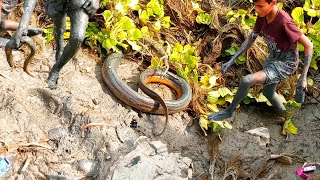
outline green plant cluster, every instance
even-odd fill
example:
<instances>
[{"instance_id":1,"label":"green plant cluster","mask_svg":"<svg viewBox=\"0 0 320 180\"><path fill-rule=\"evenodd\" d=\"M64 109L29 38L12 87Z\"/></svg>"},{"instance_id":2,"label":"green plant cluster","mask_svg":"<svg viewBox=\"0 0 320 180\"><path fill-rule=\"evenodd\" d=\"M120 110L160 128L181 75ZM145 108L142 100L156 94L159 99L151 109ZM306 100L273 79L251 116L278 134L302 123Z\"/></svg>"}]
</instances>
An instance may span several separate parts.
<instances>
[{"instance_id":1,"label":"green plant cluster","mask_svg":"<svg viewBox=\"0 0 320 180\"><path fill-rule=\"evenodd\" d=\"M242 9L238 9L240 10L234 11L232 10L228 12L226 16L230 24L231 23L238 21L241 24L244 29L249 29L253 27L256 21L256 16L250 13L250 11Z\"/></svg>"},{"instance_id":2,"label":"green plant cluster","mask_svg":"<svg viewBox=\"0 0 320 180\"><path fill-rule=\"evenodd\" d=\"M244 29L248 30L252 29L256 21L256 16L255 16L248 10L240 9L236 11L234 11L232 10L227 13L226 18L227 18L229 23L239 23L242 27ZM239 45L235 42L234 41L231 45L231 47L222 52L221 56L223 57L232 56L240 49L240 45ZM235 62L238 65L245 64L247 60L246 54L241 55Z\"/></svg>"},{"instance_id":3,"label":"green plant cluster","mask_svg":"<svg viewBox=\"0 0 320 180\"><path fill-rule=\"evenodd\" d=\"M185 79L189 82L198 82L198 74L197 69L198 71L198 65L200 61L200 57L195 55L195 47L192 46L188 44L184 46L179 43L176 43L169 54L170 54L170 60L176 66L178 70L177 72L179 76L184 78Z\"/></svg>"},{"instance_id":4,"label":"green plant cluster","mask_svg":"<svg viewBox=\"0 0 320 180\"><path fill-rule=\"evenodd\" d=\"M238 44L234 42L232 42L231 47L222 52L221 56L224 57L230 57L237 53L240 48ZM238 57L239 58L235 60L235 63L238 65L245 64L247 60L246 54L242 54L242 55Z\"/></svg>"},{"instance_id":5,"label":"green plant cluster","mask_svg":"<svg viewBox=\"0 0 320 180\"><path fill-rule=\"evenodd\" d=\"M90 47L97 46L99 42L103 48L109 52L112 51L120 51L119 47L126 49L130 46L134 50L139 50L142 48L135 42L142 37L141 29L137 28L133 20L127 16L128 10L133 10L140 9L136 1L130 1L122 0L120 1L113 1L111 2L107 1L103 1L101 5L110 7L111 5L116 10L112 11L110 10L106 10L101 14L103 17L104 23L105 24L101 25L96 22L89 22L86 34L87 37L86 42Z\"/></svg>"},{"instance_id":6,"label":"green plant cluster","mask_svg":"<svg viewBox=\"0 0 320 180\"><path fill-rule=\"evenodd\" d=\"M196 10L198 14L197 13L196 21L198 24L202 24L209 25L212 23L212 19L211 15L206 12L202 10L198 2L198 1L202 1L200 0L195 0L197 1L192 1L192 5L194 9L195 10Z\"/></svg>"},{"instance_id":7,"label":"green plant cluster","mask_svg":"<svg viewBox=\"0 0 320 180\"><path fill-rule=\"evenodd\" d=\"M301 30L312 42L314 47L313 51L313 57L310 66L316 70L318 70L318 66L317 65L320 60L320 18L319 20L320 14L320 0L305 0L304 6L302 7L298 7L294 8L291 14L295 23ZM299 45L299 50L302 51L304 50L302 45Z\"/></svg>"}]
</instances>

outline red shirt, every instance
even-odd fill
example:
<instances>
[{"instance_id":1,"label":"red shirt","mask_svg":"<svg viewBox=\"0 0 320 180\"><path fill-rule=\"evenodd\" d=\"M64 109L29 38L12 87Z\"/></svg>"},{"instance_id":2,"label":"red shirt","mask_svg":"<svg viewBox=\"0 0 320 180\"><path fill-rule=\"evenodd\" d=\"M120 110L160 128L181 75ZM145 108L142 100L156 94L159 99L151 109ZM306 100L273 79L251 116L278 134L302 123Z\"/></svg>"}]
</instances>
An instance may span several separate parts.
<instances>
[{"instance_id":1,"label":"red shirt","mask_svg":"<svg viewBox=\"0 0 320 180\"><path fill-rule=\"evenodd\" d=\"M264 17L258 17L255 24L253 31L256 33L261 33L264 37L269 49L269 51L286 52L290 51L291 50L297 50L297 42L300 37L301 37L302 33L295 24L292 19L286 12L282 11L279 10L278 14L277 15L273 21L268 24L266 18Z\"/></svg>"}]
</instances>

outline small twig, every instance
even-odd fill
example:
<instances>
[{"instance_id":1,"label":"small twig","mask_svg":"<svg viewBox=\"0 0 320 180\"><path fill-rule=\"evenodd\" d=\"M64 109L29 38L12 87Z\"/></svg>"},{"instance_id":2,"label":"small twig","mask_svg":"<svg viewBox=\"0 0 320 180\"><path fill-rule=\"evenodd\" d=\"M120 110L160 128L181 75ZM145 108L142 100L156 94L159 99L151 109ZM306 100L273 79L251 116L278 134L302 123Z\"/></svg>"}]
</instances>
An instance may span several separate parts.
<instances>
[{"instance_id":1,"label":"small twig","mask_svg":"<svg viewBox=\"0 0 320 180\"><path fill-rule=\"evenodd\" d=\"M16 84L17 84L19 83L8 76L0 72L0 75L9 80L15 83Z\"/></svg>"},{"instance_id":2,"label":"small twig","mask_svg":"<svg viewBox=\"0 0 320 180\"><path fill-rule=\"evenodd\" d=\"M90 128L94 126L103 126L116 127L114 126L109 125L111 124L103 123L90 123L86 124L81 127L81 131L86 130L84 129Z\"/></svg>"},{"instance_id":3,"label":"small twig","mask_svg":"<svg viewBox=\"0 0 320 180\"><path fill-rule=\"evenodd\" d=\"M115 127L116 134L118 138L121 143L125 143L124 142L122 138L119 134L118 130L118 126Z\"/></svg>"},{"instance_id":4,"label":"small twig","mask_svg":"<svg viewBox=\"0 0 320 180\"><path fill-rule=\"evenodd\" d=\"M30 159L28 156L24 163L22 167L19 171L18 174L22 174L26 169L29 165L30 163Z\"/></svg>"},{"instance_id":5,"label":"small twig","mask_svg":"<svg viewBox=\"0 0 320 180\"><path fill-rule=\"evenodd\" d=\"M168 60L169 59L167 55L164 56L159 59L163 61L164 61L166 69L165 70L163 74L163 75L167 74L167 73L169 70L170 66Z\"/></svg>"},{"instance_id":6,"label":"small twig","mask_svg":"<svg viewBox=\"0 0 320 180\"><path fill-rule=\"evenodd\" d=\"M262 52L264 56L267 56L267 53L263 50L255 43L254 45Z\"/></svg>"},{"instance_id":7,"label":"small twig","mask_svg":"<svg viewBox=\"0 0 320 180\"><path fill-rule=\"evenodd\" d=\"M209 170L209 172L211 179L212 180L214 179L215 166L216 162L216 158L214 156L214 159L210 161Z\"/></svg>"},{"instance_id":8,"label":"small twig","mask_svg":"<svg viewBox=\"0 0 320 180\"><path fill-rule=\"evenodd\" d=\"M292 158L288 156L283 155L279 154L281 155L272 154L271 156L270 154L270 159L273 160L277 160L277 161L282 163L283 164L288 165L292 165L293 161L292 163Z\"/></svg>"},{"instance_id":9,"label":"small twig","mask_svg":"<svg viewBox=\"0 0 320 180\"><path fill-rule=\"evenodd\" d=\"M31 143L28 143L19 145L18 148L23 147L30 147L34 146L37 147L41 147L49 150L53 150L53 148L51 146L42 144L35 142Z\"/></svg>"},{"instance_id":10,"label":"small twig","mask_svg":"<svg viewBox=\"0 0 320 180\"><path fill-rule=\"evenodd\" d=\"M310 99L309 98L307 99L311 102L311 99L310 101L311 98L316 101L317 101L317 103L308 103L311 104L320 104L320 101L315 97L311 96Z\"/></svg>"},{"instance_id":11,"label":"small twig","mask_svg":"<svg viewBox=\"0 0 320 180\"><path fill-rule=\"evenodd\" d=\"M313 116L318 120L320 120L320 118L315 115L313 110L312 112Z\"/></svg>"},{"instance_id":12,"label":"small twig","mask_svg":"<svg viewBox=\"0 0 320 180\"><path fill-rule=\"evenodd\" d=\"M49 164L49 163L54 165L59 164L73 164L71 163L75 161L73 160L69 160L69 161L62 159L63 160L55 161L47 161L47 164ZM58 171L49 166L50 168L57 172Z\"/></svg>"},{"instance_id":13,"label":"small twig","mask_svg":"<svg viewBox=\"0 0 320 180\"><path fill-rule=\"evenodd\" d=\"M270 174L267 179L272 179L281 169L279 165L278 168L274 168L274 169Z\"/></svg>"},{"instance_id":14,"label":"small twig","mask_svg":"<svg viewBox=\"0 0 320 180\"><path fill-rule=\"evenodd\" d=\"M47 175L45 176L49 179L59 179L64 180L68 179L66 176L62 175Z\"/></svg>"},{"instance_id":15,"label":"small twig","mask_svg":"<svg viewBox=\"0 0 320 180\"><path fill-rule=\"evenodd\" d=\"M279 154L281 155L290 157L297 162L305 162L306 161L303 157L296 155L284 153Z\"/></svg>"},{"instance_id":16,"label":"small twig","mask_svg":"<svg viewBox=\"0 0 320 180\"><path fill-rule=\"evenodd\" d=\"M203 171L202 173L198 175L195 179L196 180L200 179L200 178L204 173Z\"/></svg>"},{"instance_id":17,"label":"small twig","mask_svg":"<svg viewBox=\"0 0 320 180\"><path fill-rule=\"evenodd\" d=\"M208 68L211 72L214 72L213 68L207 64L202 64L200 63L198 67L198 68L202 66L204 66Z\"/></svg>"},{"instance_id":18,"label":"small twig","mask_svg":"<svg viewBox=\"0 0 320 180\"><path fill-rule=\"evenodd\" d=\"M63 159L68 159L75 156L77 154L85 150L83 149L81 149L77 151L72 154L71 154L67 157Z\"/></svg>"},{"instance_id":19,"label":"small twig","mask_svg":"<svg viewBox=\"0 0 320 180\"><path fill-rule=\"evenodd\" d=\"M22 143L14 145L5 145L5 151L4 149L0 149L0 152L4 151L9 152L15 151L16 150L20 148L27 147L33 147L31 146L40 147L45 149L52 150L50 151L54 150L51 146L42 144L35 142L31 142L33 143Z\"/></svg>"}]
</instances>

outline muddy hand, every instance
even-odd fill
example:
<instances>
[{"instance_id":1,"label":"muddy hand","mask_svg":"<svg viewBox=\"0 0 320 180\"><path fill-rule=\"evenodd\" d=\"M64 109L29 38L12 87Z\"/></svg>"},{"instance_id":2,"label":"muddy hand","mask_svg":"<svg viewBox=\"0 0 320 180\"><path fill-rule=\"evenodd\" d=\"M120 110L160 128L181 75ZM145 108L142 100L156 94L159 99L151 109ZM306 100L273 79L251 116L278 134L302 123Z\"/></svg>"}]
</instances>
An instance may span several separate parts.
<instances>
[{"instance_id":1,"label":"muddy hand","mask_svg":"<svg viewBox=\"0 0 320 180\"><path fill-rule=\"evenodd\" d=\"M305 98L305 91L307 91L307 82L306 78L304 78L301 76L298 81L297 84L296 90L296 94L295 101L299 103L303 103Z\"/></svg>"},{"instance_id":2,"label":"muddy hand","mask_svg":"<svg viewBox=\"0 0 320 180\"><path fill-rule=\"evenodd\" d=\"M302 76L301 75L297 83L297 88L301 89L302 90L306 91L307 87L307 82L306 78L305 78Z\"/></svg>"},{"instance_id":3,"label":"muddy hand","mask_svg":"<svg viewBox=\"0 0 320 180\"><path fill-rule=\"evenodd\" d=\"M9 42L7 44L10 48L15 49L16 49L20 48L22 44L21 45L21 41L23 36L21 33L15 32L12 37L11 37Z\"/></svg>"},{"instance_id":4,"label":"muddy hand","mask_svg":"<svg viewBox=\"0 0 320 180\"><path fill-rule=\"evenodd\" d=\"M231 60L227 62L223 64L222 63L221 70L222 74L226 74L226 73L232 64L233 64Z\"/></svg>"}]
</instances>

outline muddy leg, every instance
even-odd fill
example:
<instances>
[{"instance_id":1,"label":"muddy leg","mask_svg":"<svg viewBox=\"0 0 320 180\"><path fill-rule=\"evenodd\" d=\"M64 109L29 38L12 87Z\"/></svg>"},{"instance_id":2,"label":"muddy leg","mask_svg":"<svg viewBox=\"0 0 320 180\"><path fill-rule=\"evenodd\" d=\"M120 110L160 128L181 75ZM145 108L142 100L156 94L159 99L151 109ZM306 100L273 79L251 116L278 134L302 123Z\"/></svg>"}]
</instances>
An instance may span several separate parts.
<instances>
[{"instance_id":1,"label":"muddy leg","mask_svg":"<svg viewBox=\"0 0 320 180\"><path fill-rule=\"evenodd\" d=\"M264 95L277 110L281 111L285 111L286 109L282 102L281 101L277 93L276 94L276 89L277 83L273 83L275 84L266 85L264 86L263 93Z\"/></svg>"},{"instance_id":2,"label":"muddy leg","mask_svg":"<svg viewBox=\"0 0 320 180\"><path fill-rule=\"evenodd\" d=\"M242 101L246 96L248 93L250 87L254 85L259 83L263 83L266 79L266 74L262 71L255 72L257 73L246 75L241 81L239 87L232 102L227 109L220 111L216 113L210 114L208 117L209 120L214 121L218 121L229 118L231 117L233 113L236 108Z\"/></svg>"},{"instance_id":3,"label":"muddy leg","mask_svg":"<svg viewBox=\"0 0 320 180\"><path fill-rule=\"evenodd\" d=\"M72 12L70 13L71 27L70 37L69 41L65 47L62 54L60 58L56 63L51 70L49 74L48 83L49 88L54 90L57 86L57 82L59 75L59 73L62 68L78 51L81 45L81 44L85 37L85 33L89 18L87 14L81 9L82 10Z\"/></svg>"},{"instance_id":4,"label":"muddy leg","mask_svg":"<svg viewBox=\"0 0 320 180\"><path fill-rule=\"evenodd\" d=\"M63 45L64 37L64 33L66 29L66 13L65 15L55 19L53 19L54 25L54 36L56 44L56 53L55 57L57 63L58 62L63 52Z\"/></svg>"}]
</instances>

